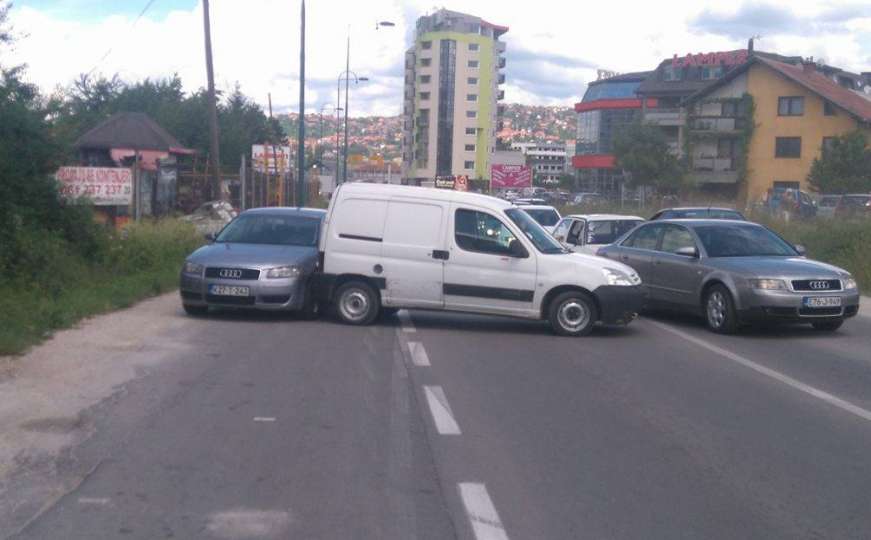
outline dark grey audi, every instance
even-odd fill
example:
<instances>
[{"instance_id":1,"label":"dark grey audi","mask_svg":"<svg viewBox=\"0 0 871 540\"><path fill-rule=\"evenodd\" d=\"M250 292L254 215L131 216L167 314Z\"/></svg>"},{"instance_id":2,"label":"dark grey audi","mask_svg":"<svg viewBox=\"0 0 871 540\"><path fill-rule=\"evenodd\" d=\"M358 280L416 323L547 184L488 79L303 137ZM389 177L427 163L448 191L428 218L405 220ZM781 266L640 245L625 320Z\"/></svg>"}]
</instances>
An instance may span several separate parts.
<instances>
[{"instance_id":1,"label":"dark grey audi","mask_svg":"<svg viewBox=\"0 0 871 540\"><path fill-rule=\"evenodd\" d=\"M326 211L317 209L295 208L260 208L243 212L218 233L211 243L196 250L186 259L180 275L180 293L183 307L189 315L204 315L210 306L223 307L238 307L268 310L299 310L309 317L317 316L318 309L312 276L317 271L319 258L318 244L321 224Z\"/></svg>"},{"instance_id":2,"label":"dark grey audi","mask_svg":"<svg viewBox=\"0 0 871 540\"><path fill-rule=\"evenodd\" d=\"M807 322L820 331L836 331L846 319L857 314L859 306L859 293L856 282L848 272L838 267L805 258L803 247L793 245L763 226L745 221L679 219L650 222L639 226L612 245L601 248L597 254L625 263L636 270L646 291L648 307L675 308L705 316L709 329L721 333L733 333L742 325L763 321Z\"/></svg>"}]
</instances>

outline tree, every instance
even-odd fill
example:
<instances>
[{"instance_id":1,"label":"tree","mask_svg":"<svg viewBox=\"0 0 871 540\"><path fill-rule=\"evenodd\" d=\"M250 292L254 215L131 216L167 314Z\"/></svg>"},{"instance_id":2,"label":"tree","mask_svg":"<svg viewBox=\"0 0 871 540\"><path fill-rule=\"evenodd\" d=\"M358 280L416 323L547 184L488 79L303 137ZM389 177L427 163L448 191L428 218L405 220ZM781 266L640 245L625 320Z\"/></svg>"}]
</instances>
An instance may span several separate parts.
<instances>
[{"instance_id":1,"label":"tree","mask_svg":"<svg viewBox=\"0 0 871 540\"><path fill-rule=\"evenodd\" d=\"M617 132L612 145L617 167L630 174L630 186L650 186L662 192L674 192L682 186L685 175L684 166L670 150L667 140L662 130L658 126L636 122L625 127Z\"/></svg>"},{"instance_id":2,"label":"tree","mask_svg":"<svg viewBox=\"0 0 871 540\"><path fill-rule=\"evenodd\" d=\"M871 192L871 150L868 146L866 137L861 131L855 131L833 139L830 146L823 148L822 155L814 160L808 178L809 183L815 191L822 193L842 194L859 192L864 193Z\"/></svg>"}]
</instances>

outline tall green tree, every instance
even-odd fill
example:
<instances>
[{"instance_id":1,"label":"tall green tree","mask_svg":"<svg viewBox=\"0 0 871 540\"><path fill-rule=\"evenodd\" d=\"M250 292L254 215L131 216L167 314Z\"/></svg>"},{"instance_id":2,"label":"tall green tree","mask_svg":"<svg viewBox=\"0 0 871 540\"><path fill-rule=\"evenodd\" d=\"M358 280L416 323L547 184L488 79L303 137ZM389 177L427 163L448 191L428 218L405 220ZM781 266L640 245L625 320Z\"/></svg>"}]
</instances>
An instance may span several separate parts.
<instances>
[{"instance_id":1,"label":"tall green tree","mask_svg":"<svg viewBox=\"0 0 871 540\"><path fill-rule=\"evenodd\" d=\"M833 139L830 146L824 148L821 157L815 159L808 176L808 181L814 190L821 193L839 194L860 192L865 193L871 192L871 150L868 146L866 137L861 131L855 131Z\"/></svg>"},{"instance_id":2,"label":"tall green tree","mask_svg":"<svg viewBox=\"0 0 871 540\"><path fill-rule=\"evenodd\" d=\"M637 122L620 129L615 135L612 146L617 166L630 174L629 185L634 186L650 186L661 192L673 193L682 187L685 176L685 168L678 158L670 150L667 138L660 128L654 125Z\"/></svg>"}]
</instances>

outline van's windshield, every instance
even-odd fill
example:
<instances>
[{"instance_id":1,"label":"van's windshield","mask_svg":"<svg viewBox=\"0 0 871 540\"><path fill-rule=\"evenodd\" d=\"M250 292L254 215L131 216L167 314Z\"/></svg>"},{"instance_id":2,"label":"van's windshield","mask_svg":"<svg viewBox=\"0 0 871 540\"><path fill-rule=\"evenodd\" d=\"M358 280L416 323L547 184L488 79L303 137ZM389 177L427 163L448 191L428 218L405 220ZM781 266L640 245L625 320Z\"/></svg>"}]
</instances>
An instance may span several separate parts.
<instances>
[{"instance_id":1,"label":"van's windshield","mask_svg":"<svg viewBox=\"0 0 871 540\"><path fill-rule=\"evenodd\" d=\"M506 209L505 213L514 224L517 225L526 236L534 245L536 249L545 254L551 254L568 253L568 250L564 248L537 222L524 211L518 208Z\"/></svg>"}]
</instances>

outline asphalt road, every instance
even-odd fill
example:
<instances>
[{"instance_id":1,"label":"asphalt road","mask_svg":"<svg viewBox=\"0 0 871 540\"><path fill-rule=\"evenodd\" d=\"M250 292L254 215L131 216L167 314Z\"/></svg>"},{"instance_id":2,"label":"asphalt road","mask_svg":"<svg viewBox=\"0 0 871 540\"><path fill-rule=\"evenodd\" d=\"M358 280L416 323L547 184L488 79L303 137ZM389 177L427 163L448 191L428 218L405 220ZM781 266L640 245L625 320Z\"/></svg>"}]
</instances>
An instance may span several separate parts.
<instances>
[{"instance_id":1,"label":"asphalt road","mask_svg":"<svg viewBox=\"0 0 871 540\"><path fill-rule=\"evenodd\" d=\"M625 328L598 328L588 339L557 338L541 323L455 314L413 312L363 329L327 321L305 322L285 316L226 313L198 321L168 338L185 342L175 357L127 385L124 393L88 411L96 430L75 452L82 460L94 463L81 482L38 516L16 538L180 538L431 539L738 538L868 538L871 530L871 316L856 317L835 334L819 334L804 326L755 330L739 336L714 336L697 320L665 315L646 317ZM164 316L184 318L176 303Z\"/></svg>"}]
</instances>

